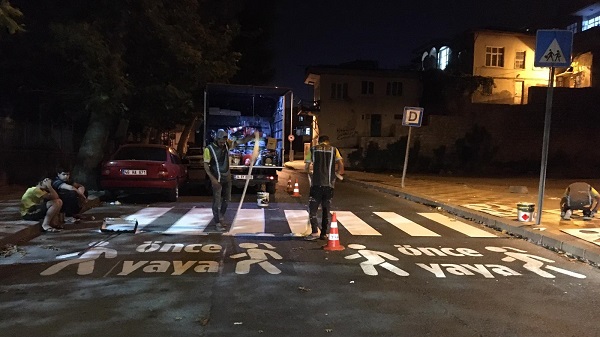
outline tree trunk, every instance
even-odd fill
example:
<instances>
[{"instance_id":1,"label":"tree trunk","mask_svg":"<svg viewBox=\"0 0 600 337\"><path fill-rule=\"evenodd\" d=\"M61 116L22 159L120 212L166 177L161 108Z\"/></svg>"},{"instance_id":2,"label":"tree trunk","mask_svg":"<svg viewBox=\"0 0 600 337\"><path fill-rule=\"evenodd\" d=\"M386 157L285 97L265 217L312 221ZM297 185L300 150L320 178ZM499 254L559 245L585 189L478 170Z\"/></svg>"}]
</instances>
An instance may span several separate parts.
<instances>
[{"instance_id":1,"label":"tree trunk","mask_svg":"<svg viewBox=\"0 0 600 337\"><path fill-rule=\"evenodd\" d=\"M181 157L182 156L183 156L186 151L187 144L189 140L191 132L195 130L199 120L199 118L194 118L191 122L187 123L182 132L178 143L177 151Z\"/></svg>"},{"instance_id":2,"label":"tree trunk","mask_svg":"<svg viewBox=\"0 0 600 337\"><path fill-rule=\"evenodd\" d=\"M111 119L105 113L97 112L92 112L88 126L80 147L78 152L76 164L73 170L73 181L84 185L87 190L98 190L98 179L100 172L100 165L104 157L104 152L106 143L110 133Z\"/></svg>"}]
</instances>

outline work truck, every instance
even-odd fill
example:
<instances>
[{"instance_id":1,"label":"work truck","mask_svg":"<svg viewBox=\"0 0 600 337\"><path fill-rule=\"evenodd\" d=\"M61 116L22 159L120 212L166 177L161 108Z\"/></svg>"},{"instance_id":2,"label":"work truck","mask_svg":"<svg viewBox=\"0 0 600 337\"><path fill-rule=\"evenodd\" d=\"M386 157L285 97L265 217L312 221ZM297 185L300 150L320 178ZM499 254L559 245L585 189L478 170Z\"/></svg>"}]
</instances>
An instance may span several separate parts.
<instances>
[{"instance_id":1,"label":"work truck","mask_svg":"<svg viewBox=\"0 0 600 337\"><path fill-rule=\"evenodd\" d=\"M252 154L256 139L250 141L230 149L229 160L231 175L233 186L242 188L248 179L248 185L269 193L275 193L278 177L278 171L282 171L285 155L285 123L291 119L293 94L289 88L243 85L216 84L207 84L204 94L204 118L203 147L211 143L216 133L220 129L226 131L230 140L241 139L258 131L260 136L258 140L258 157L252 162ZM252 172L249 171L252 164Z\"/></svg>"}]
</instances>

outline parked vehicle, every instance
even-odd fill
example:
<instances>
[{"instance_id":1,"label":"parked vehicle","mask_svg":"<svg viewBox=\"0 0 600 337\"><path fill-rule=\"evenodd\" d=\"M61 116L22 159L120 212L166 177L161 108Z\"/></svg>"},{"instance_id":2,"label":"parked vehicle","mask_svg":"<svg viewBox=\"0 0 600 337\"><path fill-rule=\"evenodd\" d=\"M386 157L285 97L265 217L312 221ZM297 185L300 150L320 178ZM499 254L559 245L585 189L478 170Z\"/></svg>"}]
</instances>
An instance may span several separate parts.
<instances>
[{"instance_id":1,"label":"parked vehicle","mask_svg":"<svg viewBox=\"0 0 600 337\"><path fill-rule=\"evenodd\" d=\"M203 148L201 147L189 147L186 153L183 158L183 162L187 165L188 174L188 178L190 182L204 182L206 178L206 173L204 169Z\"/></svg>"},{"instance_id":2,"label":"parked vehicle","mask_svg":"<svg viewBox=\"0 0 600 337\"><path fill-rule=\"evenodd\" d=\"M133 194L163 194L168 201L177 201L180 187L187 181L187 169L175 150L165 145L147 144L128 144L120 147L112 156L110 160L102 165L100 186L115 197L122 193Z\"/></svg>"},{"instance_id":3,"label":"parked vehicle","mask_svg":"<svg viewBox=\"0 0 600 337\"><path fill-rule=\"evenodd\" d=\"M285 124L291 114L293 94L289 88L220 84L208 84L205 90L204 133L204 146L208 145L212 140L211 136L221 129L227 131L230 139L238 139L244 136L248 130L258 130L262 136L259 141L259 154L253 166L252 174L249 173L250 160L254 145L254 141L230 149L230 167L233 186L241 188L249 177L249 186L255 186L274 194L278 179L277 171L282 171L285 154L284 146Z\"/></svg>"}]
</instances>

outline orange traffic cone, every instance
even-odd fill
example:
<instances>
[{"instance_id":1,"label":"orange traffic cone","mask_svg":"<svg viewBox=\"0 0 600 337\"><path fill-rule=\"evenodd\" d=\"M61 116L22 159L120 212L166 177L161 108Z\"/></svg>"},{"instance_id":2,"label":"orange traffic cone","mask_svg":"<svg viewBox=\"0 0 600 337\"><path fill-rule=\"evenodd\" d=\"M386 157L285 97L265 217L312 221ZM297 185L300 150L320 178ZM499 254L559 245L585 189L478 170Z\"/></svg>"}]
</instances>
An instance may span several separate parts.
<instances>
[{"instance_id":1,"label":"orange traffic cone","mask_svg":"<svg viewBox=\"0 0 600 337\"><path fill-rule=\"evenodd\" d=\"M341 245L339 239L339 235L337 223L336 214L337 213L333 212L332 219L330 226L330 229L328 237L328 243L326 246L322 246L324 250L336 251L340 251L345 249L345 247Z\"/></svg>"},{"instance_id":2,"label":"orange traffic cone","mask_svg":"<svg viewBox=\"0 0 600 337\"><path fill-rule=\"evenodd\" d=\"M291 178L291 176L289 176L287 184L287 188L286 189L287 193L291 194L293 192L293 188Z\"/></svg>"},{"instance_id":3,"label":"orange traffic cone","mask_svg":"<svg viewBox=\"0 0 600 337\"><path fill-rule=\"evenodd\" d=\"M298 181L297 178L294 185L292 197L301 197L300 193L299 192L299 188Z\"/></svg>"}]
</instances>

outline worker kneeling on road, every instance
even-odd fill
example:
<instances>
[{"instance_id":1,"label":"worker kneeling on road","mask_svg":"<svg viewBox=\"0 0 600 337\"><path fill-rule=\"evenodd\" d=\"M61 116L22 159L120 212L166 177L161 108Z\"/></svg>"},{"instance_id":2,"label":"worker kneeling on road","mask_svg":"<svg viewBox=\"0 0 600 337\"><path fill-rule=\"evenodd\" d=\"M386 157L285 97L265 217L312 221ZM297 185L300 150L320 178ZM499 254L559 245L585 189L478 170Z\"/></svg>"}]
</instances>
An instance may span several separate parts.
<instances>
[{"instance_id":1,"label":"worker kneeling on road","mask_svg":"<svg viewBox=\"0 0 600 337\"><path fill-rule=\"evenodd\" d=\"M570 220L573 210L583 210L583 220L591 220L594 215L597 211L598 206L600 202L600 195L590 184L583 182L576 182L569 185L566 189L560 203L561 211L561 218L565 220Z\"/></svg>"}]
</instances>

